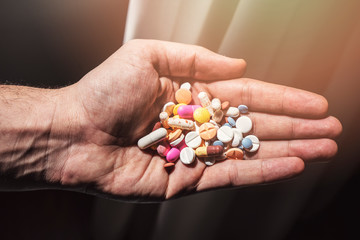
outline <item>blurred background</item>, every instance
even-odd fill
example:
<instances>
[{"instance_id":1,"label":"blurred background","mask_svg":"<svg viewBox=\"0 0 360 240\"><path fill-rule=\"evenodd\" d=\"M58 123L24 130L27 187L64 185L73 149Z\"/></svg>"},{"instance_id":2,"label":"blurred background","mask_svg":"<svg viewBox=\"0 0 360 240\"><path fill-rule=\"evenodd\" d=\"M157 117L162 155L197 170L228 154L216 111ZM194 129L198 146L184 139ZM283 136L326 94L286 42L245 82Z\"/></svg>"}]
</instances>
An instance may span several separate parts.
<instances>
[{"instance_id":1,"label":"blurred background","mask_svg":"<svg viewBox=\"0 0 360 240\"><path fill-rule=\"evenodd\" d=\"M226 239L231 237L238 239L356 239L360 237L358 232L360 168L359 127L360 107L360 0L345 0L289 1L283 0L262 1L258 0L171 0L105 0L101 1L89 0L24 0L20 1L0 0L0 83L25 85L48 88L65 86L76 82L84 75L103 61L126 41L135 38L147 38L173 41L200 45L227 56L243 58L249 63L246 77L296 87L324 95L329 100L329 113L340 119L345 129L338 141L340 153L330 162L307 163L304 173L295 178L275 183L228 190L216 190L158 204L137 204L120 202L72 192L50 190L22 192L0 192L0 239L196 239Z\"/></svg>"}]
</instances>

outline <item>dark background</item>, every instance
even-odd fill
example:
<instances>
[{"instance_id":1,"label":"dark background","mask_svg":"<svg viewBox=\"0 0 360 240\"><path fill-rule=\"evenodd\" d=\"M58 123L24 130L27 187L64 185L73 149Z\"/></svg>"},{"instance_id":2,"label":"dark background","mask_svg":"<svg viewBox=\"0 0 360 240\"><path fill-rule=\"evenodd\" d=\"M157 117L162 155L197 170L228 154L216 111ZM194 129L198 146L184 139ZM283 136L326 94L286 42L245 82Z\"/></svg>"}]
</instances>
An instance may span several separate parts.
<instances>
[{"instance_id":1,"label":"dark background","mask_svg":"<svg viewBox=\"0 0 360 240\"><path fill-rule=\"evenodd\" d=\"M43 0L21 1L0 0L0 83L17 84L40 87L59 87L68 85L77 81L85 74L98 65L122 45L127 6L127 1L89 1L47 1ZM222 190L219 194L233 196L226 211L221 213L221 221L216 227L215 235L207 236L206 231L211 225L211 217L199 223L199 231L194 239L208 238L215 239L231 238L257 239L262 228L277 227L276 213L280 213L287 206L279 206L268 215L257 212L257 204L263 203L257 197L267 195L272 202L284 194L284 189L296 186L296 182L304 179L319 171L323 172L320 179L316 179L316 186L309 195L305 205L297 211L294 223L283 233L284 239L358 239L358 217L360 213L358 189L360 177L358 164L354 164L353 172L340 184L332 179L333 173L339 171L338 162L358 162L359 158L357 121L353 120L354 131L339 139L339 155L330 163L307 164L305 173L295 179L278 183L233 190ZM116 202L74 192L50 190L23 192L0 192L0 239L148 239L153 235L161 204L140 204L122 203L120 208ZM123 227L116 230L116 224L110 220L122 215ZM243 212L243 204L249 204L249 211ZM99 202L108 208L99 208ZM325 191L335 187L336 191ZM165 232L172 229L164 229Z\"/></svg>"}]
</instances>

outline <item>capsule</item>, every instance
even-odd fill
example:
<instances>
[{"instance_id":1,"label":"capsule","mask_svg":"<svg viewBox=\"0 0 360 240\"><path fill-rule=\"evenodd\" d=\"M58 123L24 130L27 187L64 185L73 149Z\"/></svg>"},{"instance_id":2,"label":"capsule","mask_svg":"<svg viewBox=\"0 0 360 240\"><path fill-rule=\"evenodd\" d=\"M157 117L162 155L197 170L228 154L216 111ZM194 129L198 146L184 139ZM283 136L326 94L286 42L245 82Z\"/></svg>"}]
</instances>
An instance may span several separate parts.
<instances>
[{"instance_id":1,"label":"capsule","mask_svg":"<svg viewBox=\"0 0 360 240\"><path fill-rule=\"evenodd\" d=\"M214 111L211 105L211 101L210 101L209 97L206 92L200 92L198 95L198 97L200 101L202 107L206 108L209 112L211 116L214 114Z\"/></svg>"},{"instance_id":2,"label":"capsule","mask_svg":"<svg viewBox=\"0 0 360 240\"><path fill-rule=\"evenodd\" d=\"M202 107L199 105L182 105L181 107L180 105L177 111L178 115L182 118L192 119L193 118L193 114L196 109Z\"/></svg>"},{"instance_id":3,"label":"capsule","mask_svg":"<svg viewBox=\"0 0 360 240\"><path fill-rule=\"evenodd\" d=\"M170 127L174 127L186 130L193 130L195 127L194 122L190 120L183 119L169 118L168 120L168 124Z\"/></svg>"},{"instance_id":4,"label":"capsule","mask_svg":"<svg viewBox=\"0 0 360 240\"><path fill-rule=\"evenodd\" d=\"M162 112L159 114L159 118L161 123L164 128L169 128L169 126L167 122L169 117L168 113L166 112Z\"/></svg>"},{"instance_id":5,"label":"capsule","mask_svg":"<svg viewBox=\"0 0 360 240\"><path fill-rule=\"evenodd\" d=\"M164 128L160 128L152 132L138 140L138 146L140 149L144 149L151 146L152 145L159 142L167 137L167 130Z\"/></svg>"},{"instance_id":6,"label":"capsule","mask_svg":"<svg viewBox=\"0 0 360 240\"><path fill-rule=\"evenodd\" d=\"M218 145L216 146L198 147L195 152L196 156L200 157L217 156L222 154L224 150L225 149L221 146Z\"/></svg>"}]
</instances>

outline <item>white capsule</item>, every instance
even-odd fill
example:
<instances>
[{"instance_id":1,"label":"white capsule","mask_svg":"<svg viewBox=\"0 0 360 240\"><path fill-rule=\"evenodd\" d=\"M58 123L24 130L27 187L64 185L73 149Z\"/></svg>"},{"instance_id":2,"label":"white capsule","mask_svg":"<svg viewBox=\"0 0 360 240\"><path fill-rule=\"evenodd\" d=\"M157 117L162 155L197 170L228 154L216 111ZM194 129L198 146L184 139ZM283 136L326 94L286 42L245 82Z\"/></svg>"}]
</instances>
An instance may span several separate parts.
<instances>
[{"instance_id":1,"label":"white capsule","mask_svg":"<svg viewBox=\"0 0 360 240\"><path fill-rule=\"evenodd\" d=\"M163 127L168 128L169 128L169 126L167 122L167 121L169 117L168 113L164 111L165 112L161 112L159 115L159 118L161 123Z\"/></svg>"},{"instance_id":2,"label":"white capsule","mask_svg":"<svg viewBox=\"0 0 360 240\"><path fill-rule=\"evenodd\" d=\"M170 146L174 147L181 143L184 139L184 134L181 134L180 137L171 142L170 141Z\"/></svg>"},{"instance_id":3,"label":"white capsule","mask_svg":"<svg viewBox=\"0 0 360 240\"><path fill-rule=\"evenodd\" d=\"M214 111L212 107L211 106L211 102L206 92L200 92L198 95L198 97L200 101L201 106L207 109L212 117L213 113L214 115Z\"/></svg>"},{"instance_id":4,"label":"white capsule","mask_svg":"<svg viewBox=\"0 0 360 240\"><path fill-rule=\"evenodd\" d=\"M252 127L252 122L250 118L246 116L242 116L236 120L236 128L240 130L243 133L247 133L251 131Z\"/></svg>"},{"instance_id":5,"label":"white capsule","mask_svg":"<svg viewBox=\"0 0 360 240\"><path fill-rule=\"evenodd\" d=\"M160 128L152 132L138 140L138 146L140 149L144 149L158 142L159 142L167 137L167 130L164 128Z\"/></svg>"},{"instance_id":6,"label":"white capsule","mask_svg":"<svg viewBox=\"0 0 360 240\"><path fill-rule=\"evenodd\" d=\"M190 120L174 118L169 118L167 122L170 127L174 127L186 130L193 130L195 127L194 122Z\"/></svg>"},{"instance_id":7,"label":"white capsule","mask_svg":"<svg viewBox=\"0 0 360 240\"><path fill-rule=\"evenodd\" d=\"M173 107L174 109L175 103L173 102L169 102L165 104L162 109L162 112L167 112L169 117L170 116L171 116L173 112Z\"/></svg>"},{"instance_id":8,"label":"white capsule","mask_svg":"<svg viewBox=\"0 0 360 240\"><path fill-rule=\"evenodd\" d=\"M219 98L216 98L212 99L211 103L211 107L212 107L214 111L220 110L221 108L221 102Z\"/></svg>"},{"instance_id":9,"label":"white capsule","mask_svg":"<svg viewBox=\"0 0 360 240\"><path fill-rule=\"evenodd\" d=\"M232 117L236 118L237 117L240 115L240 112L238 108L234 107L229 107L225 114L225 116Z\"/></svg>"}]
</instances>

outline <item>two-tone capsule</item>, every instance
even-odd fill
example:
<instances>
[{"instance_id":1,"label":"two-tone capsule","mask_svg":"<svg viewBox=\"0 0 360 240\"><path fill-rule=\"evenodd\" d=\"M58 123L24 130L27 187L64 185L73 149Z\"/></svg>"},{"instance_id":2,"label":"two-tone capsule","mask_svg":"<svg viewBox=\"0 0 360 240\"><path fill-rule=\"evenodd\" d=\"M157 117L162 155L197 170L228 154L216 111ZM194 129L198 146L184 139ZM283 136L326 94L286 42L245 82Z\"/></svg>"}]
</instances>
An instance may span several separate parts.
<instances>
[{"instance_id":1,"label":"two-tone capsule","mask_svg":"<svg viewBox=\"0 0 360 240\"><path fill-rule=\"evenodd\" d=\"M196 156L201 157L217 156L222 154L224 150L224 148L222 146L218 145L216 146L198 147L195 151Z\"/></svg>"}]
</instances>

